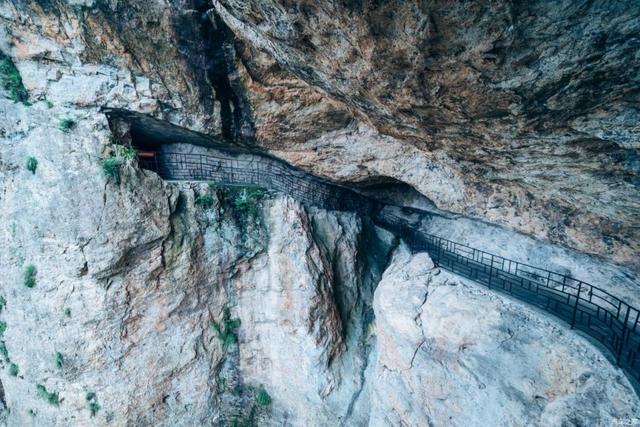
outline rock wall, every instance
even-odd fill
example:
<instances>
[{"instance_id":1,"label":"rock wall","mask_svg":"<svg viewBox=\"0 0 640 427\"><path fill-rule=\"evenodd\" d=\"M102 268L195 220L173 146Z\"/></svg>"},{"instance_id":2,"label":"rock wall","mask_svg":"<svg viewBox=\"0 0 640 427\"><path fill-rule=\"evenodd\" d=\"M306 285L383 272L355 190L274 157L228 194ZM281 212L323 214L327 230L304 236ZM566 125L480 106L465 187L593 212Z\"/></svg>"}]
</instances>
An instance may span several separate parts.
<instances>
[{"instance_id":1,"label":"rock wall","mask_svg":"<svg viewBox=\"0 0 640 427\"><path fill-rule=\"evenodd\" d=\"M476 286L448 273L433 269L427 254L410 255L402 246L395 254L376 291L374 302L377 344L371 375L372 425L452 425L548 425L610 425L639 417L636 397L630 394L629 384L611 364L586 341L542 314Z\"/></svg>"},{"instance_id":2,"label":"rock wall","mask_svg":"<svg viewBox=\"0 0 640 427\"><path fill-rule=\"evenodd\" d=\"M539 1L516 3L432 1L338 1L312 2L213 0L216 10L237 36L249 46L243 61L248 70L247 82L257 117L277 117L291 106L309 102L339 118L330 122L340 125L345 108L353 112L353 122L339 130L324 132L325 120L311 126L311 136L299 141L299 128L289 125L276 134L271 126L257 135L292 161L333 177L354 181L393 178L410 184L441 208L479 218L585 252L637 267L638 237L638 144L637 109L639 11L631 2L555 2ZM280 71L271 72L274 60L286 72L342 104L338 107L312 101L317 94L303 91ZM278 93L265 100L262 91ZM295 101L281 94L286 88ZM338 166L347 163L355 166L345 170Z\"/></svg>"},{"instance_id":3,"label":"rock wall","mask_svg":"<svg viewBox=\"0 0 640 427\"><path fill-rule=\"evenodd\" d=\"M541 2L496 12L498 6L455 8L448 15L437 1L424 7L351 3L299 4L293 12L274 2L215 2L217 19L205 2L10 1L0 3L0 49L14 61L29 96L26 105L0 96L0 267L0 420L3 425L233 425L252 421L261 425L398 425L528 424L532 425L605 424L637 418L640 404L623 375L583 339L538 313L433 268L426 254L410 255L394 237L352 214L309 209L286 196L192 184L169 184L125 160L116 179L105 176L102 163L114 151L113 136L99 108L109 106L144 112L186 127L262 145L305 169L345 182L409 184L443 208L489 220L634 267L638 240L633 230L637 211L634 117L634 60L628 59L637 21L624 2L604 13L598 4L569 4L552 12ZM476 245L494 231L474 230L473 224L434 222L430 225ZM492 22L513 24L502 50L477 41L503 27ZM433 34L427 58L414 58L416 30ZM550 22L562 23L560 36L538 41L535 31ZM626 271L579 258L604 278ZM540 112L522 100L533 93L549 94ZM606 23L599 45L584 23ZM532 246L510 245L511 257L528 256ZM521 66L513 59L526 45L535 51ZM608 88L595 77L605 70L611 77ZM487 102L468 102L489 87ZM588 101L585 91L596 87L599 101ZM588 56L591 39L603 55ZM411 75L413 63L423 63L422 74ZM494 245L507 240L511 234L503 229ZM38 162L32 173L25 165L29 156ZM222 20L245 42L233 40ZM431 94L416 105L415 94ZM312 23L327 31L309 33ZM550 248L538 240L538 254ZM587 58L576 78L571 72ZM506 146L518 153L505 157ZM526 119L534 112L543 119Z\"/></svg>"}]
</instances>

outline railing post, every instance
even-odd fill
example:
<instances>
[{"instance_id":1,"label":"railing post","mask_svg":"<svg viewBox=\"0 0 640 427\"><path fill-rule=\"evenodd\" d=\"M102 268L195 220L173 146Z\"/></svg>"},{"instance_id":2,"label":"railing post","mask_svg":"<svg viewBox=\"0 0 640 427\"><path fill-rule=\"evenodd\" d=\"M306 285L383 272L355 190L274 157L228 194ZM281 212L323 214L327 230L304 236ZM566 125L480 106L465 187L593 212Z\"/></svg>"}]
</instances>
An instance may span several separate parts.
<instances>
[{"instance_id":1,"label":"railing post","mask_svg":"<svg viewBox=\"0 0 640 427\"><path fill-rule=\"evenodd\" d=\"M616 365L620 367L620 361L622 354L625 342L626 334L628 330L628 325L627 327L628 320L630 313L630 307L631 306L627 305L627 308L622 331L621 338L619 346L616 357Z\"/></svg>"},{"instance_id":2,"label":"railing post","mask_svg":"<svg viewBox=\"0 0 640 427\"><path fill-rule=\"evenodd\" d=\"M573 329L575 324L576 318L580 295L581 291L582 281L580 281L579 284L578 291L576 297L576 299L573 311L571 325L571 329Z\"/></svg>"},{"instance_id":3,"label":"railing post","mask_svg":"<svg viewBox=\"0 0 640 427\"><path fill-rule=\"evenodd\" d=\"M493 254L491 254L491 258L489 275L488 282L488 288L491 289L492 276L493 266Z\"/></svg>"}]
</instances>

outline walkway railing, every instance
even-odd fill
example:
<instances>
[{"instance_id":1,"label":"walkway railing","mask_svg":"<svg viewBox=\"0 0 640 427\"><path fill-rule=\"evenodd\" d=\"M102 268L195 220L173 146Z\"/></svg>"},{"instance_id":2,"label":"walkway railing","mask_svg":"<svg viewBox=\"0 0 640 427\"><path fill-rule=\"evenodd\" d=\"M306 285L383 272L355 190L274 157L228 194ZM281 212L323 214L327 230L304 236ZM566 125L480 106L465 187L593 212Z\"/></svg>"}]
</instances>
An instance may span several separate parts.
<instances>
[{"instance_id":1,"label":"walkway railing","mask_svg":"<svg viewBox=\"0 0 640 427\"><path fill-rule=\"evenodd\" d=\"M386 212L383 205L345 187L339 186L307 174L281 161L271 158L260 158L258 154L247 158L218 150L213 154L193 154L161 152L152 160L140 158L141 167L157 171L162 178L172 180L203 180L232 185L254 185L286 193L304 203L328 209L354 211L371 217L375 223L400 235L412 250L423 250L428 252L436 265L498 291L505 293L542 309L567 322L571 327L582 331L599 342L613 354L617 365L623 368L637 388L640 381L640 311L604 290L566 275L528 265L423 232L411 225L407 219Z\"/></svg>"},{"instance_id":2,"label":"walkway railing","mask_svg":"<svg viewBox=\"0 0 640 427\"><path fill-rule=\"evenodd\" d=\"M401 217L385 213L378 213L378 222L399 233L413 250L423 250L428 252L436 265L495 290L508 294L546 311L567 322L571 327L582 331L599 342L613 354L617 365L623 368L636 382L640 382L640 311L621 300L605 290L568 276L515 261L414 229L407 233L406 220Z\"/></svg>"}]
</instances>

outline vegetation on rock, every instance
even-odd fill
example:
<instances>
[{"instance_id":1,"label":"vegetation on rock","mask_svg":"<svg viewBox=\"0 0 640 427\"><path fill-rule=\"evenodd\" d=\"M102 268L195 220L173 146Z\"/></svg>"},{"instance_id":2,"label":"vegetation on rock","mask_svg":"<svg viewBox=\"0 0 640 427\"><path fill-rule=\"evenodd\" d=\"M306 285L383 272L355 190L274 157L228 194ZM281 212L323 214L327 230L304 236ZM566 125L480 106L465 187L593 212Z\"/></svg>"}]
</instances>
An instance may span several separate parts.
<instances>
[{"instance_id":1,"label":"vegetation on rock","mask_svg":"<svg viewBox=\"0 0 640 427\"><path fill-rule=\"evenodd\" d=\"M97 397L95 393L93 392L87 392L85 396L85 400L87 401L87 408L89 409L92 418L95 417L100 409L100 406L97 401Z\"/></svg>"},{"instance_id":2,"label":"vegetation on rock","mask_svg":"<svg viewBox=\"0 0 640 427\"><path fill-rule=\"evenodd\" d=\"M35 175L38 164L37 158L29 156L26 161L25 168L33 174Z\"/></svg>"},{"instance_id":3,"label":"vegetation on rock","mask_svg":"<svg viewBox=\"0 0 640 427\"><path fill-rule=\"evenodd\" d=\"M4 90L8 91L9 98L17 102L21 102L26 105L28 105L28 93L24 86L20 75L12 60L2 52L0 50L0 84Z\"/></svg>"},{"instance_id":4,"label":"vegetation on rock","mask_svg":"<svg viewBox=\"0 0 640 427\"><path fill-rule=\"evenodd\" d=\"M222 342L223 348L227 348L237 342L237 330L240 325L240 319L231 319L230 311L228 307L225 307L223 314L223 319L221 324L212 320L210 324L211 329L216 332L217 336Z\"/></svg>"},{"instance_id":5,"label":"vegetation on rock","mask_svg":"<svg viewBox=\"0 0 640 427\"><path fill-rule=\"evenodd\" d=\"M135 157L136 153L134 149L120 145L114 145L114 149L110 156L110 157L103 159L102 163L102 167L104 175L118 185L120 182L120 174L122 166L125 164L127 160Z\"/></svg>"},{"instance_id":6,"label":"vegetation on rock","mask_svg":"<svg viewBox=\"0 0 640 427\"><path fill-rule=\"evenodd\" d=\"M264 406L269 406L271 403L271 398L262 385L261 385L258 390L256 397L256 401L259 405Z\"/></svg>"},{"instance_id":7,"label":"vegetation on rock","mask_svg":"<svg viewBox=\"0 0 640 427\"><path fill-rule=\"evenodd\" d=\"M49 392L46 388L46 387L40 384L39 383L36 387L37 389L38 395L45 400L50 404L54 406L59 406L59 396L57 392Z\"/></svg>"},{"instance_id":8,"label":"vegetation on rock","mask_svg":"<svg viewBox=\"0 0 640 427\"><path fill-rule=\"evenodd\" d=\"M61 353L60 352L56 352L54 357L54 361L55 365L58 369L61 369L63 365L63 357Z\"/></svg>"},{"instance_id":9,"label":"vegetation on rock","mask_svg":"<svg viewBox=\"0 0 640 427\"><path fill-rule=\"evenodd\" d=\"M31 264L27 266L26 266L23 273L23 285L29 288L33 288L36 284L36 280L37 270L35 266Z\"/></svg>"},{"instance_id":10,"label":"vegetation on rock","mask_svg":"<svg viewBox=\"0 0 640 427\"><path fill-rule=\"evenodd\" d=\"M220 200L230 206L234 217L240 224L243 229L246 229L250 222L256 222L260 211L260 203L268 194L267 190L258 187L242 186L214 186Z\"/></svg>"},{"instance_id":11,"label":"vegetation on rock","mask_svg":"<svg viewBox=\"0 0 640 427\"><path fill-rule=\"evenodd\" d=\"M203 194L205 195L200 195L196 197L194 203L198 206L202 207L205 210L210 209L213 205L214 201L212 196L208 194Z\"/></svg>"},{"instance_id":12,"label":"vegetation on rock","mask_svg":"<svg viewBox=\"0 0 640 427\"><path fill-rule=\"evenodd\" d=\"M0 341L0 356L6 361L10 360L9 359L8 354L8 350L7 350L5 341Z\"/></svg>"},{"instance_id":13,"label":"vegetation on rock","mask_svg":"<svg viewBox=\"0 0 640 427\"><path fill-rule=\"evenodd\" d=\"M75 127L76 123L72 118L67 117L63 117L59 119L58 124L58 129L64 132L69 132Z\"/></svg>"},{"instance_id":14,"label":"vegetation on rock","mask_svg":"<svg viewBox=\"0 0 640 427\"><path fill-rule=\"evenodd\" d=\"M8 373L9 375L14 377L18 375L19 371L19 370L18 366L14 363L10 363L8 370Z\"/></svg>"}]
</instances>

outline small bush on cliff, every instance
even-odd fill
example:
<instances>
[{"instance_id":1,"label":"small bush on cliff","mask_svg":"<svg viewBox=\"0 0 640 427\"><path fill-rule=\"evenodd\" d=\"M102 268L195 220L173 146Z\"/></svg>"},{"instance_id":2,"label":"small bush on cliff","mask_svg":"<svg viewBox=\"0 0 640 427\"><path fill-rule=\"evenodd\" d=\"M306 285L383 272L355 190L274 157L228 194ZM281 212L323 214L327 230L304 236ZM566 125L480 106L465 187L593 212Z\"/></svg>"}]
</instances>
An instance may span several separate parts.
<instances>
[{"instance_id":1,"label":"small bush on cliff","mask_svg":"<svg viewBox=\"0 0 640 427\"><path fill-rule=\"evenodd\" d=\"M54 356L54 360L55 366L59 369L61 369L63 365L63 357L61 353L60 352L56 352Z\"/></svg>"},{"instance_id":2,"label":"small bush on cliff","mask_svg":"<svg viewBox=\"0 0 640 427\"><path fill-rule=\"evenodd\" d=\"M198 206L202 207L205 210L209 209L213 206L214 202L213 198L212 196L208 194L203 194L205 195L200 195L196 197L194 203Z\"/></svg>"},{"instance_id":3,"label":"small bush on cliff","mask_svg":"<svg viewBox=\"0 0 640 427\"><path fill-rule=\"evenodd\" d=\"M23 274L23 285L29 288L33 288L36 284L36 279L37 271L35 266L33 265L29 265L25 267Z\"/></svg>"},{"instance_id":4,"label":"small bush on cliff","mask_svg":"<svg viewBox=\"0 0 640 427\"><path fill-rule=\"evenodd\" d=\"M122 145L115 144L114 147L114 156L119 158L128 159L132 159L136 157L136 150L133 148Z\"/></svg>"},{"instance_id":5,"label":"small bush on cliff","mask_svg":"<svg viewBox=\"0 0 640 427\"><path fill-rule=\"evenodd\" d=\"M8 370L8 374L11 376L15 377L17 376L19 372L19 368L18 367L15 363L11 363L9 366Z\"/></svg>"},{"instance_id":6,"label":"small bush on cliff","mask_svg":"<svg viewBox=\"0 0 640 427\"><path fill-rule=\"evenodd\" d=\"M88 392L85 396L85 398L87 402L87 407L90 411L92 419L97 414L100 409L100 406L97 401L97 397L95 393L93 392Z\"/></svg>"},{"instance_id":7,"label":"small bush on cliff","mask_svg":"<svg viewBox=\"0 0 640 427\"><path fill-rule=\"evenodd\" d=\"M215 321L211 321L210 325L211 329L217 333L217 337L222 341L222 345L224 349L225 349L237 342L237 330L240 325L240 319L231 319L230 311L228 307L225 307L223 314L223 319L221 324Z\"/></svg>"},{"instance_id":8,"label":"small bush on cliff","mask_svg":"<svg viewBox=\"0 0 640 427\"><path fill-rule=\"evenodd\" d=\"M58 124L58 129L66 133L70 132L76 125L76 121L74 119L67 117L63 117L59 119Z\"/></svg>"},{"instance_id":9,"label":"small bush on cliff","mask_svg":"<svg viewBox=\"0 0 640 427\"><path fill-rule=\"evenodd\" d=\"M233 203L238 212L245 217L255 217L258 213L258 202L266 195L266 191L260 188L245 187L233 193Z\"/></svg>"},{"instance_id":10,"label":"small bush on cliff","mask_svg":"<svg viewBox=\"0 0 640 427\"><path fill-rule=\"evenodd\" d=\"M0 296L0 314L6 306L6 299L2 296Z\"/></svg>"},{"instance_id":11,"label":"small bush on cliff","mask_svg":"<svg viewBox=\"0 0 640 427\"><path fill-rule=\"evenodd\" d=\"M0 356L6 361L10 360L9 359L8 350L7 350L5 341L0 341Z\"/></svg>"},{"instance_id":12,"label":"small bush on cliff","mask_svg":"<svg viewBox=\"0 0 640 427\"><path fill-rule=\"evenodd\" d=\"M46 388L46 387L40 384L39 383L36 387L37 389L38 395L45 400L50 404L54 406L59 406L59 396L57 392L49 392Z\"/></svg>"},{"instance_id":13,"label":"small bush on cliff","mask_svg":"<svg viewBox=\"0 0 640 427\"><path fill-rule=\"evenodd\" d=\"M0 321L0 337L2 337L3 336L5 331L6 331L7 326L6 322L2 321Z\"/></svg>"},{"instance_id":14,"label":"small bush on cliff","mask_svg":"<svg viewBox=\"0 0 640 427\"><path fill-rule=\"evenodd\" d=\"M36 173L37 165L38 167L38 162L36 158L34 157L29 156L26 161L25 166L27 170L34 174Z\"/></svg>"},{"instance_id":15,"label":"small bush on cliff","mask_svg":"<svg viewBox=\"0 0 640 427\"><path fill-rule=\"evenodd\" d=\"M103 159L102 164L103 173L108 179L113 180L115 184L120 184L120 175L121 169L128 159L133 159L136 155L135 149L119 145L114 145L113 151L110 156L110 157Z\"/></svg>"},{"instance_id":16,"label":"small bush on cliff","mask_svg":"<svg viewBox=\"0 0 640 427\"><path fill-rule=\"evenodd\" d=\"M259 214L260 202L268 193L266 190L256 187L236 187L230 186L228 187L218 187L217 191L220 199L231 205L234 218L238 221L243 228L246 228L251 220L255 221Z\"/></svg>"},{"instance_id":17,"label":"small bush on cliff","mask_svg":"<svg viewBox=\"0 0 640 427\"><path fill-rule=\"evenodd\" d=\"M120 184L120 169L124 162L122 159L115 157L110 157L102 161L102 166L104 175L109 179L114 181L116 184Z\"/></svg>"},{"instance_id":18,"label":"small bush on cliff","mask_svg":"<svg viewBox=\"0 0 640 427\"><path fill-rule=\"evenodd\" d=\"M0 84L4 90L8 91L9 98L17 102L21 102L26 105L28 105L28 93L24 86L20 75L12 60L2 52L0 52Z\"/></svg>"},{"instance_id":19,"label":"small bush on cliff","mask_svg":"<svg viewBox=\"0 0 640 427\"><path fill-rule=\"evenodd\" d=\"M256 401L259 405L264 406L269 406L271 403L271 398L262 385L261 385L258 390L256 397Z\"/></svg>"}]
</instances>

